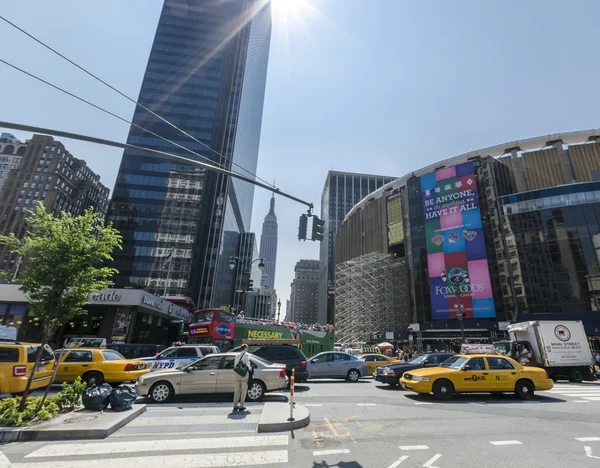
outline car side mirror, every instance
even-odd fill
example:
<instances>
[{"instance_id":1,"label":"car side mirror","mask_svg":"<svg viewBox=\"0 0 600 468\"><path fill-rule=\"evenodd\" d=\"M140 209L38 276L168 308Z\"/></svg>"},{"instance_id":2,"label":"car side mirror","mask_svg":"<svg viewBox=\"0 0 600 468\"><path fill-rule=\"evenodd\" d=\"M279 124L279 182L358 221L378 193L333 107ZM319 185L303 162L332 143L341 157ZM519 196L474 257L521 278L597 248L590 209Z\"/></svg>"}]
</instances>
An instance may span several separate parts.
<instances>
[{"instance_id":1,"label":"car side mirror","mask_svg":"<svg viewBox=\"0 0 600 468\"><path fill-rule=\"evenodd\" d=\"M314 359L310 361L312 362L310 363L316 364L318 361L316 359Z\"/></svg>"},{"instance_id":2,"label":"car side mirror","mask_svg":"<svg viewBox=\"0 0 600 468\"><path fill-rule=\"evenodd\" d=\"M428 363L427 359L426 361L425 359L421 364L422 367L426 366Z\"/></svg>"},{"instance_id":3,"label":"car side mirror","mask_svg":"<svg viewBox=\"0 0 600 468\"><path fill-rule=\"evenodd\" d=\"M465 365L462 369L463 371L467 371L472 370L472 367L469 365Z\"/></svg>"}]
</instances>

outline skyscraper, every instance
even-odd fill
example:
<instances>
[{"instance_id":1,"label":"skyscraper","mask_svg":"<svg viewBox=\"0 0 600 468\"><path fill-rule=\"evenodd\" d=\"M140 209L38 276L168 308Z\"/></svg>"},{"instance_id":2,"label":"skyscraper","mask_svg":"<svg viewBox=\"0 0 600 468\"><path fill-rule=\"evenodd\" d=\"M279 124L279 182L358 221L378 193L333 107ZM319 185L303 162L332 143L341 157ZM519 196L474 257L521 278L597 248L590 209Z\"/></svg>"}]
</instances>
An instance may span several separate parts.
<instances>
[{"instance_id":1,"label":"skyscraper","mask_svg":"<svg viewBox=\"0 0 600 468\"><path fill-rule=\"evenodd\" d=\"M273 195L270 201L270 208L268 213L265 217L263 224L260 245L260 257L264 259L265 267L262 274L261 285L270 289L274 289L275 279L278 235L278 231L277 218L274 211L275 199Z\"/></svg>"},{"instance_id":2,"label":"skyscraper","mask_svg":"<svg viewBox=\"0 0 600 468\"><path fill-rule=\"evenodd\" d=\"M127 140L129 144L166 151L197 160L208 160L246 175L256 172L271 31L270 0L165 0L138 99L140 103L192 135L204 144L196 143L168 124L139 108L135 110L132 122L200 154L204 159L132 126ZM166 291L168 295L186 295L195 300L199 307L220 306L222 300L230 301L235 285L235 272L228 270L228 257L237 251L240 233L250 231L254 186L216 173L146 155L134 150L126 150L123 156L108 216L123 235L123 251L116 254L114 266L121 272L114 278L118 286L134 285ZM171 253L172 261L167 273L161 266Z\"/></svg>"},{"instance_id":3,"label":"skyscraper","mask_svg":"<svg viewBox=\"0 0 600 468\"><path fill-rule=\"evenodd\" d=\"M329 171L322 194L321 203L321 218L325 220L325 227L324 238L320 246L319 298L318 317L319 323L333 323L334 318L333 295L335 280L335 264L334 259L335 235L345 216L352 208L356 204L369 194L389 182L396 178L334 171Z\"/></svg>"},{"instance_id":4,"label":"skyscraper","mask_svg":"<svg viewBox=\"0 0 600 468\"><path fill-rule=\"evenodd\" d=\"M319 275L319 260L301 260L296 263L294 270L295 274L292 289L291 321L309 324L316 323L318 316L318 297Z\"/></svg>"}]
</instances>

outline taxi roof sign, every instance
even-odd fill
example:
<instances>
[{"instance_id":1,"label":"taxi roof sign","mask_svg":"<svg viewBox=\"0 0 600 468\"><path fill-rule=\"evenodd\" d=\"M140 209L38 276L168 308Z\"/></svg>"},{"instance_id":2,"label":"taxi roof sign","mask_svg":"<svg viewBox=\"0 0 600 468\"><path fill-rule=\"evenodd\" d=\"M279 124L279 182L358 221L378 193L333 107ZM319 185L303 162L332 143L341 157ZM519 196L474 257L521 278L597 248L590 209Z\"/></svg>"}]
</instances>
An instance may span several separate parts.
<instances>
[{"instance_id":1,"label":"taxi roof sign","mask_svg":"<svg viewBox=\"0 0 600 468\"><path fill-rule=\"evenodd\" d=\"M463 344L461 347L460 354L498 354L496 350L492 344Z\"/></svg>"},{"instance_id":2,"label":"taxi roof sign","mask_svg":"<svg viewBox=\"0 0 600 468\"><path fill-rule=\"evenodd\" d=\"M381 354L381 352L379 348L375 347L364 347L362 348L361 349L361 354Z\"/></svg>"}]
</instances>

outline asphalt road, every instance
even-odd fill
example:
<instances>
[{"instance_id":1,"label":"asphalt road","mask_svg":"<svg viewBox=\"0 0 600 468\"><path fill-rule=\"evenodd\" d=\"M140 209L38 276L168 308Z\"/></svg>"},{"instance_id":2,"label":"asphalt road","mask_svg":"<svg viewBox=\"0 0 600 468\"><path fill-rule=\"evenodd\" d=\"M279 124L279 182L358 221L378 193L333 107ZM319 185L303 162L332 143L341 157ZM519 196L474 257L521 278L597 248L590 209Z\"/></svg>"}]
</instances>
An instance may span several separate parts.
<instances>
[{"instance_id":1,"label":"asphalt road","mask_svg":"<svg viewBox=\"0 0 600 468\"><path fill-rule=\"evenodd\" d=\"M357 383L338 381L313 381L296 386L296 401L309 407L312 421L309 427L291 433L257 434L249 427L238 432L217 428L211 432L167 434L162 431L158 416L171 414L170 409L153 405L138 426L151 428L139 435L130 429L122 430L104 441L73 443L15 443L0 448L7 458L0 457L0 468L5 468L10 461L17 468L68 468L82 466L89 468L121 468L127 464L146 468L180 466L185 468L227 466L283 466L308 468L327 467L350 468L398 468L413 467L436 468L580 467L600 467L600 383L557 383L552 391L538 393L533 401L523 402L513 396L470 395L456 396L451 402L439 402L431 397L418 397L408 392L391 388L368 379ZM185 401L176 405L178 413L192 420L195 403ZM258 405L252 412L261 411Z\"/></svg>"}]
</instances>

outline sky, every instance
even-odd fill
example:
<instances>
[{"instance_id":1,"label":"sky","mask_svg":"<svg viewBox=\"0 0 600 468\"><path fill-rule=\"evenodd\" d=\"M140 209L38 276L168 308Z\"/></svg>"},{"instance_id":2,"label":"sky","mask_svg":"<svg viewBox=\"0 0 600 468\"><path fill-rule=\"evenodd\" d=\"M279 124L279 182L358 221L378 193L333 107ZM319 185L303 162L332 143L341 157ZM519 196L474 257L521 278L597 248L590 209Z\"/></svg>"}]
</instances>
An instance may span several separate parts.
<instances>
[{"instance_id":1,"label":"sky","mask_svg":"<svg viewBox=\"0 0 600 468\"><path fill-rule=\"evenodd\" d=\"M599 127L596 92L600 78L600 62L597 57L599 3L595 0L503 0L428 0L273 0L273 29L257 175L272 181L282 190L315 204L319 215L320 198L328 169L400 176L427 165L466 152L509 141L555 133ZM21 0L3 3L0 13L129 95L137 98L162 5L162 0L105 0L101 2ZM0 63L0 120L65 130L125 142L128 125L42 85ZM97 83L0 21L0 57L130 119L134 105ZM279 230L276 287L285 309L296 262L303 258L318 258L318 243L297 241L297 222L305 207L280 197L276 202ZM109 188L113 187L123 151L62 139L72 154L85 160ZM251 230L259 233L268 208L270 193L256 188ZM32 135L12 131L24 140Z\"/></svg>"}]
</instances>

